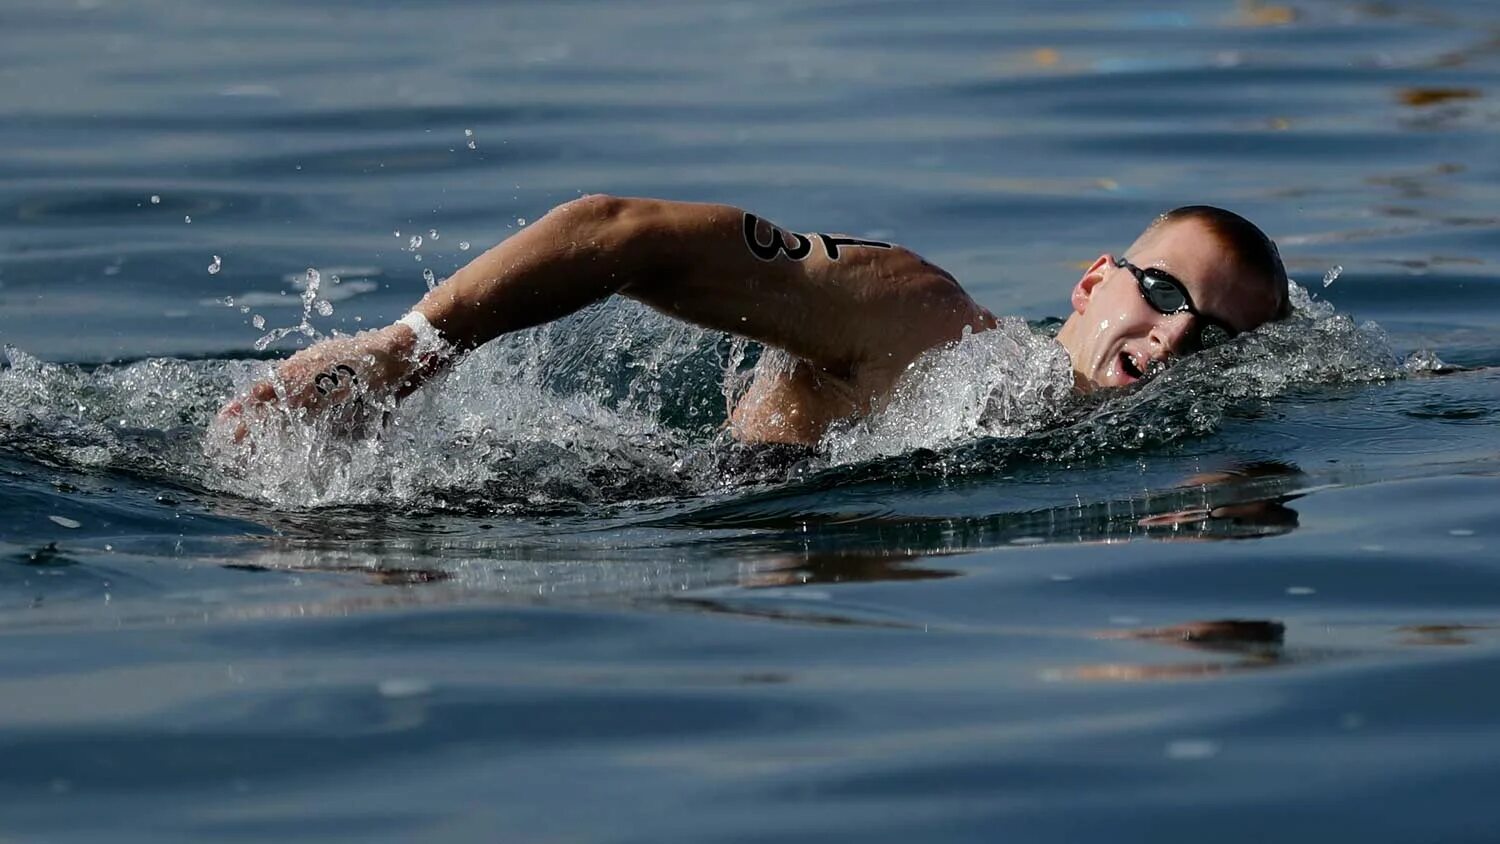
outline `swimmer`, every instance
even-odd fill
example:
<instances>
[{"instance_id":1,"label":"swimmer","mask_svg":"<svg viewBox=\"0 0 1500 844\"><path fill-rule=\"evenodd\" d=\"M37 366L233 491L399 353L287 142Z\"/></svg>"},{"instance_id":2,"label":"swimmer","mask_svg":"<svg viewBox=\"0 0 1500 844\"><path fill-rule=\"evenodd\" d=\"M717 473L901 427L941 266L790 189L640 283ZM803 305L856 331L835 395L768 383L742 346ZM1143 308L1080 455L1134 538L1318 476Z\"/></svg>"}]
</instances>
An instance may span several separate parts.
<instances>
[{"instance_id":1,"label":"swimmer","mask_svg":"<svg viewBox=\"0 0 1500 844\"><path fill-rule=\"evenodd\" d=\"M562 205L469 263L425 296L405 318L387 327L318 343L280 363L273 377L228 404L218 416L237 441L246 436L245 416L277 405L319 415L371 398L399 400L469 351L503 335L557 320L613 295L626 296L684 322L748 338L791 355L792 364L759 366L749 388L729 413L729 430L741 442L815 445L833 423L877 411L909 365L925 352L995 326L996 317L969 296L953 276L907 249L881 241L826 234L798 234L732 206L590 195ZM1172 210L1153 221L1123 255L1101 254L1091 262L1071 290L1071 312L1055 338L1069 354L1081 390L1127 386L1174 360L1289 314L1288 279L1274 243L1247 219L1211 206L1189 206Z\"/></svg>"}]
</instances>

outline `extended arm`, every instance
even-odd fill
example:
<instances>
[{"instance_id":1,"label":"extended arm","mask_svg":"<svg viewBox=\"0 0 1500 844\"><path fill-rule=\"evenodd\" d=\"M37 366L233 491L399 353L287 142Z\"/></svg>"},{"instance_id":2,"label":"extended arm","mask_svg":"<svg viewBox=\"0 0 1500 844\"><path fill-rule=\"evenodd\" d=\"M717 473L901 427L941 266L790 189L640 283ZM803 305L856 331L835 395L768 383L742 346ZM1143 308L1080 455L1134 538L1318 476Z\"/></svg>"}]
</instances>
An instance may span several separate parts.
<instances>
[{"instance_id":1,"label":"extended arm","mask_svg":"<svg viewBox=\"0 0 1500 844\"><path fill-rule=\"evenodd\" d=\"M693 324L741 335L784 350L833 376L852 379L867 371L899 371L924 350L959 337L964 326L983 327L990 320L949 275L909 251L881 243L822 235L803 238L730 206L593 196L567 203L471 262L429 293L415 307L458 352L475 348L499 336L555 320L618 292ZM408 325L398 325L320 344L298 353L278 367L278 384L258 384L247 397L248 403L277 401L314 410L348 399L351 380L372 391L405 395L443 364L418 353L418 339ZM245 400L226 407L227 416L239 416Z\"/></svg>"}]
</instances>

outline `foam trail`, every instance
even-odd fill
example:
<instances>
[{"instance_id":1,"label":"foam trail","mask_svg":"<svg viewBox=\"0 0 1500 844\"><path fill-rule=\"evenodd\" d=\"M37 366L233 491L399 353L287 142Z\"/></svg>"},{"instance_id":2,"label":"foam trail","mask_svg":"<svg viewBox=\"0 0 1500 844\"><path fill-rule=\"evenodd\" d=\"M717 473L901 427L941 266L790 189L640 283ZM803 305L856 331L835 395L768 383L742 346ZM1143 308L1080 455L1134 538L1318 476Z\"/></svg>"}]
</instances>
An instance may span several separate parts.
<instances>
[{"instance_id":1,"label":"foam trail","mask_svg":"<svg viewBox=\"0 0 1500 844\"><path fill-rule=\"evenodd\" d=\"M614 303L487 346L393 410L388 425L354 436L334 432L331 420L286 425L267 432L253 455L232 457L206 431L221 403L271 371L269 362L154 360L92 368L46 363L11 348L0 374L0 445L84 469L124 469L291 508L362 505L398 508L530 513L715 493L751 482L785 482L787 466L741 473L727 469L721 423L756 354L747 344L674 322L633 303ZM1018 457L1048 461L1146 448L1214 432L1235 402L1275 398L1294 386L1378 381L1436 369L1442 362L1429 352L1398 359L1377 325L1357 323L1295 288L1296 316L1184 361L1131 390L1075 396L1066 354L1045 334L1016 319L923 356L902 379L886 406L866 420L830 431L819 458L797 465L802 474L825 467L861 467L896 477L937 461L949 472L989 472Z\"/></svg>"}]
</instances>

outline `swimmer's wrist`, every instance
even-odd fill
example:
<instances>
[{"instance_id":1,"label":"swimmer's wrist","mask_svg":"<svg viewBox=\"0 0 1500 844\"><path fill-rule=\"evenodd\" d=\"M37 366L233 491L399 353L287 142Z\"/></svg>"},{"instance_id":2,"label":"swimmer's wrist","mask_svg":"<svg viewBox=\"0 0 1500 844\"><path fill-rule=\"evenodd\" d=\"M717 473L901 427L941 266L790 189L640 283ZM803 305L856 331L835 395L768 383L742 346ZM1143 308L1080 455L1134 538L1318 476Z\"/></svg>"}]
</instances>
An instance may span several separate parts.
<instances>
[{"instance_id":1,"label":"swimmer's wrist","mask_svg":"<svg viewBox=\"0 0 1500 844\"><path fill-rule=\"evenodd\" d=\"M397 324L406 326L412 333L415 339L411 353L414 358L425 361L434 359L445 360L454 356L457 352L457 347L443 336L420 311L412 310L397 320Z\"/></svg>"}]
</instances>

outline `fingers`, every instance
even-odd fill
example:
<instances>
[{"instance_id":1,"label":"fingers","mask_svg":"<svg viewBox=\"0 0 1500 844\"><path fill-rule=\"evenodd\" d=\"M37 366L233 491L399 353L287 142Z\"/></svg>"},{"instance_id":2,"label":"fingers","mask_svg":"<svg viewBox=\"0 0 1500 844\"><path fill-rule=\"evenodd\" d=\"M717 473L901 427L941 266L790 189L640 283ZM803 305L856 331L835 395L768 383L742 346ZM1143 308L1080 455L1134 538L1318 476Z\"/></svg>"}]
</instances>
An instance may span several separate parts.
<instances>
[{"instance_id":1,"label":"fingers","mask_svg":"<svg viewBox=\"0 0 1500 844\"><path fill-rule=\"evenodd\" d=\"M220 441L240 445L260 437L260 429L268 424L318 420L337 432L354 433L368 430L372 419L379 420L379 412L398 397L397 389L416 364L409 358L409 342L402 346L402 333L386 330L361 333L352 338L336 338L303 350L277 365L272 375L251 385L244 393L226 402L213 423Z\"/></svg>"},{"instance_id":2,"label":"fingers","mask_svg":"<svg viewBox=\"0 0 1500 844\"><path fill-rule=\"evenodd\" d=\"M259 402L269 402L275 400L277 397L274 386L268 381L262 381L253 386L247 395L252 399ZM232 403L238 405L238 401Z\"/></svg>"}]
</instances>

